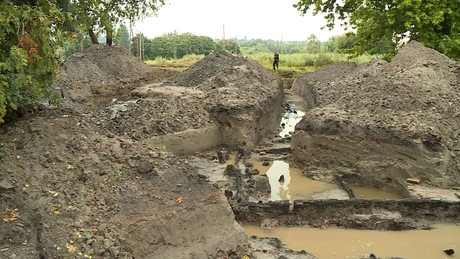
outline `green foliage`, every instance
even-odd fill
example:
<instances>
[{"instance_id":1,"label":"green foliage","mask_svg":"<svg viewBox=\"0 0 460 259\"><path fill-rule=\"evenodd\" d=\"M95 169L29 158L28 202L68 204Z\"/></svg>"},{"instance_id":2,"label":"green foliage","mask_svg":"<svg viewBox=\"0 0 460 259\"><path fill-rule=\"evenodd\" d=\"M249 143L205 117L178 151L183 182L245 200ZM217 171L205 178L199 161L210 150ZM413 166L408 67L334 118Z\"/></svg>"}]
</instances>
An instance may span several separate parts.
<instances>
[{"instance_id":1,"label":"green foliage","mask_svg":"<svg viewBox=\"0 0 460 259\"><path fill-rule=\"evenodd\" d=\"M385 48L390 44L391 50L387 54L391 55L395 53L395 48L406 38L417 40L426 46L442 52L453 59L460 60L460 1L445 0L348 0L343 2L335 0L328 1L314 0L300 0L293 6L303 14L313 8L313 14L324 13L327 21L327 27L334 28L336 18L342 21L341 25L349 26L356 31L353 41L353 52L357 55L370 51L378 52L382 42L385 42Z\"/></svg>"},{"instance_id":2,"label":"green foliage","mask_svg":"<svg viewBox=\"0 0 460 259\"><path fill-rule=\"evenodd\" d=\"M197 36L189 33L179 34L176 32L172 32L152 39L151 44L152 55L148 57L151 59L155 59L158 57L162 57L168 59L180 59L187 55L191 54L202 55L206 55L210 53L212 49L217 50L216 45L212 39L212 38L205 36Z\"/></svg>"},{"instance_id":3,"label":"green foliage","mask_svg":"<svg viewBox=\"0 0 460 259\"><path fill-rule=\"evenodd\" d=\"M78 37L74 39L70 39L68 42L64 43L63 52L61 59L65 59L69 57L71 55L78 52L81 52L87 48L91 46L91 42L89 38L80 34L79 37Z\"/></svg>"},{"instance_id":4,"label":"green foliage","mask_svg":"<svg viewBox=\"0 0 460 259\"><path fill-rule=\"evenodd\" d=\"M305 46L305 52L310 53L319 53L321 50L321 43L317 37L313 34L312 34L308 37L307 42L307 43Z\"/></svg>"},{"instance_id":5,"label":"green foliage","mask_svg":"<svg viewBox=\"0 0 460 259\"><path fill-rule=\"evenodd\" d=\"M45 0L23 1L23 5L16 5L11 1L4 1L0 3L0 119L0 123L4 121L5 116L13 115L24 110L34 108L37 100L47 96L52 101L50 86L55 75L55 69L56 63L55 56L57 48L65 37L61 30L66 20L65 14L61 12L55 1Z\"/></svg>"},{"instance_id":6,"label":"green foliage","mask_svg":"<svg viewBox=\"0 0 460 259\"><path fill-rule=\"evenodd\" d=\"M117 35L115 43L124 47L128 50L129 50L130 46L130 38L128 30L124 24L122 24L119 28L117 32Z\"/></svg>"},{"instance_id":7,"label":"green foliage","mask_svg":"<svg viewBox=\"0 0 460 259\"><path fill-rule=\"evenodd\" d=\"M323 43L323 46L324 52L328 53L329 52L333 52L337 49L336 48L335 44L337 36L331 36L327 41Z\"/></svg>"},{"instance_id":8,"label":"green foliage","mask_svg":"<svg viewBox=\"0 0 460 259\"><path fill-rule=\"evenodd\" d=\"M319 68L336 63L329 55L321 53L318 56L315 60L314 64L315 68Z\"/></svg>"},{"instance_id":9,"label":"green foliage","mask_svg":"<svg viewBox=\"0 0 460 259\"><path fill-rule=\"evenodd\" d=\"M117 172L119 173L115 173L115 176L116 180L121 180L123 176L123 172L121 171Z\"/></svg>"},{"instance_id":10,"label":"green foliage","mask_svg":"<svg viewBox=\"0 0 460 259\"><path fill-rule=\"evenodd\" d=\"M224 49L225 46L225 50L235 55L242 54L240 47L237 41L232 39L224 39L226 40L221 40L217 42L216 43L216 50L219 51Z\"/></svg>"},{"instance_id":11,"label":"green foliage","mask_svg":"<svg viewBox=\"0 0 460 259\"><path fill-rule=\"evenodd\" d=\"M354 46L352 40L352 34L343 34L336 37L334 42L335 48L336 51L342 53L348 53L352 52Z\"/></svg>"},{"instance_id":12,"label":"green foliage","mask_svg":"<svg viewBox=\"0 0 460 259\"><path fill-rule=\"evenodd\" d=\"M156 148L160 150L166 151L166 145L162 144L158 144Z\"/></svg>"},{"instance_id":13,"label":"green foliage","mask_svg":"<svg viewBox=\"0 0 460 259\"><path fill-rule=\"evenodd\" d=\"M313 71L316 68L320 68L332 64L340 62L349 60L353 62L359 63L368 62L373 57L369 55L358 56L350 60L346 54L336 53L321 53L317 54L305 53L297 53L295 54L290 54L280 55L280 69L292 69L297 68L303 70ZM249 58L255 60L268 69L272 68L273 57L273 53L257 53L259 54L250 55Z\"/></svg>"},{"instance_id":14,"label":"green foliage","mask_svg":"<svg viewBox=\"0 0 460 259\"><path fill-rule=\"evenodd\" d=\"M112 45L113 37L115 32L114 30L120 22L126 20L132 24L136 21L149 16L155 15L158 9L165 4L165 0L131 0L127 1L123 0L113 0L109 1L93 0L81 0L73 2L78 14L82 28L88 32L93 44L97 44L97 38L93 35L99 31L97 30L105 32L107 45Z\"/></svg>"}]
</instances>

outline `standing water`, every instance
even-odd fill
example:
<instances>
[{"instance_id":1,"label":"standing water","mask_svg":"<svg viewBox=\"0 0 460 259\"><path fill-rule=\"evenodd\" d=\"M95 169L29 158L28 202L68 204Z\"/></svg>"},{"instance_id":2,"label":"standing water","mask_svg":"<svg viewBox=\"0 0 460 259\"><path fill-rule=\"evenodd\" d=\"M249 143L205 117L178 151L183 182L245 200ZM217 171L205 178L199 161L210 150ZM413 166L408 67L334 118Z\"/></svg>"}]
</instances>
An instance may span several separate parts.
<instances>
[{"instance_id":1,"label":"standing water","mask_svg":"<svg viewBox=\"0 0 460 259\"><path fill-rule=\"evenodd\" d=\"M312 199L315 194L324 193L333 190L338 189L337 185L320 181L313 180L302 175L302 169L291 167L287 162L280 160L276 160L274 161L270 161L271 166L263 166L261 161L249 161L254 164L254 168L259 170L259 174L267 174L271 188L271 200L285 200ZM355 192L356 198L363 199L400 199L400 195L382 190L364 187L350 187ZM282 174L284 177L284 182L278 181Z\"/></svg>"},{"instance_id":2,"label":"standing water","mask_svg":"<svg viewBox=\"0 0 460 259\"><path fill-rule=\"evenodd\" d=\"M275 237L281 240L287 247L297 251L304 250L312 254L320 259L342 259L346 258L353 259L369 258L368 256L372 253L381 258L400 257L406 259L439 259L456 258L456 254L449 256L443 252L447 249L454 249L457 253L457 248L460 247L460 225L441 224L439 225L434 225L435 229L427 230L387 231L365 230L361 230L330 228L323 230L315 228L295 227L280 227L270 230L262 229L256 226L244 225L243 226L249 236L255 235L261 237Z\"/></svg>"}]
</instances>

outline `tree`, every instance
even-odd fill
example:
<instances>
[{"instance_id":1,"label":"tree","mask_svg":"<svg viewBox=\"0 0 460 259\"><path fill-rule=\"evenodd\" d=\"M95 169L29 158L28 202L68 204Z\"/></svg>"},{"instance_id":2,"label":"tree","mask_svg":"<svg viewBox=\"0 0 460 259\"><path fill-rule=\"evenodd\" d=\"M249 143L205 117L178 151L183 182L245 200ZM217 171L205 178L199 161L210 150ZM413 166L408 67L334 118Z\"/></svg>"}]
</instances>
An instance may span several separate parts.
<instances>
[{"instance_id":1,"label":"tree","mask_svg":"<svg viewBox=\"0 0 460 259\"><path fill-rule=\"evenodd\" d=\"M336 37L338 36L333 36L331 37L327 40L327 41L323 43L324 51L327 52L334 52L335 50L335 45Z\"/></svg>"},{"instance_id":2,"label":"tree","mask_svg":"<svg viewBox=\"0 0 460 259\"><path fill-rule=\"evenodd\" d=\"M336 18L342 21L342 25L356 29L356 35L353 39L353 52L358 55L368 51L369 47L378 48L379 42L391 42L393 52L402 40L409 38L420 42L426 46L437 50L456 60L460 60L460 1L446 0L349 0L342 1L334 0L326 1L316 0L300 0L293 6L303 14L313 8L313 14L324 13L327 21L327 27L334 28Z\"/></svg>"},{"instance_id":3,"label":"tree","mask_svg":"<svg viewBox=\"0 0 460 259\"><path fill-rule=\"evenodd\" d=\"M347 34L343 34L338 36L337 37L336 35L334 44L337 52L346 53L350 53L351 50L352 52L353 47L353 43L351 37L353 35Z\"/></svg>"},{"instance_id":4,"label":"tree","mask_svg":"<svg viewBox=\"0 0 460 259\"><path fill-rule=\"evenodd\" d=\"M128 50L129 50L130 46L130 38L128 30L124 24L122 24L119 28L117 32L117 35L115 43L124 47Z\"/></svg>"},{"instance_id":5,"label":"tree","mask_svg":"<svg viewBox=\"0 0 460 259\"><path fill-rule=\"evenodd\" d=\"M317 35L312 34L308 37L306 47L306 52L311 53L319 53L321 50L321 41L315 36Z\"/></svg>"},{"instance_id":6,"label":"tree","mask_svg":"<svg viewBox=\"0 0 460 259\"><path fill-rule=\"evenodd\" d=\"M51 98L51 91L50 86L54 77L56 64L55 55L59 46L67 36L63 30L67 17L61 10L62 6L58 5L58 1L48 0L29 0L15 1L5 0L0 3L0 123L4 122L5 116L12 115L35 106L37 100L47 97ZM60 1L60 4L65 4L65 1Z\"/></svg>"},{"instance_id":7,"label":"tree","mask_svg":"<svg viewBox=\"0 0 460 259\"><path fill-rule=\"evenodd\" d=\"M223 50L224 44L225 42L225 47L226 51L230 52L230 53L238 55L239 54L241 54L241 51L239 46L237 42L233 39L226 39L224 40L223 40L216 42L216 50L218 51Z\"/></svg>"},{"instance_id":8,"label":"tree","mask_svg":"<svg viewBox=\"0 0 460 259\"><path fill-rule=\"evenodd\" d=\"M91 42L89 38L89 37L80 34L77 39L64 43L64 52L61 58L61 59L65 59L71 55L77 52L81 52L85 49L91 46Z\"/></svg>"},{"instance_id":9,"label":"tree","mask_svg":"<svg viewBox=\"0 0 460 259\"><path fill-rule=\"evenodd\" d=\"M106 45L112 46L113 38L114 30L120 22L126 20L132 24L133 23L138 20L155 14L160 7L165 4L165 0L82 0L75 0L75 5L78 11L78 15L82 21L82 25L88 33L93 44L98 44L96 34L97 30L105 31L106 39Z\"/></svg>"},{"instance_id":10,"label":"tree","mask_svg":"<svg viewBox=\"0 0 460 259\"><path fill-rule=\"evenodd\" d=\"M154 38L151 43L152 56L148 58L154 59L157 57L161 57L169 59L179 59L183 57L188 54L206 55L210 53L211 50L217 50L216 44L214 42L211 37L205 36L197 36L190 33L184 33L179 35L175 30L174 32L165 34L159 37Z\"/></svg>"}]
</instances>

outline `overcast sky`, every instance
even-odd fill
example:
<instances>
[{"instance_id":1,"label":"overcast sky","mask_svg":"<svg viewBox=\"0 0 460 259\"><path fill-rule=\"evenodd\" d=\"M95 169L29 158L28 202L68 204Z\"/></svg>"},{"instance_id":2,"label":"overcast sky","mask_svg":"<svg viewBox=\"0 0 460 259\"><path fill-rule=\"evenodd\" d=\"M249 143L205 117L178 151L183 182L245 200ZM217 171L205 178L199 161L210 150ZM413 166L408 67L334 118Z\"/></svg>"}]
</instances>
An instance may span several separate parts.
<instances>
[{"instance_id":1,"label":"overcast sky","mask_svg":"<svg viewBox=\"0 0 460 259\"><path fill-rule=\"evenodd\" d=\"M167 4L159 9L158 17L149 18L135 24L134 29L143 33L148 38L153 38L176 30L180 34L188 32L197 35L209 36L214 39L223 37L223 25L225 25L225 38L229 38L266 39L280 40L282 36L283 41L306 40L310 34L314 34L322 41L326 41L329 37L342 34L344 30L338 26L332 31L319 29L327 23L322 16L307 14L302 17L299 12L292 6L298 0L173 0L167 0Z\"/></svg>"}]
</instances>

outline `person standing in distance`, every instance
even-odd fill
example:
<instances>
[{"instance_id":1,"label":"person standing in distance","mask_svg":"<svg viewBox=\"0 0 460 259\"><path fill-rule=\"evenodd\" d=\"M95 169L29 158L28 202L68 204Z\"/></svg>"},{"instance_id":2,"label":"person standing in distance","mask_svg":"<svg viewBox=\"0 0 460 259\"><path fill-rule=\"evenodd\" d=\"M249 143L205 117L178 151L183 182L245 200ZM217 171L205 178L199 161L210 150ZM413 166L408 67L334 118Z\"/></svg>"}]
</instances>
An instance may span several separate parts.
<instances>
[{"instance_id":1,"label":"person standing in distance","mask_svg":"<svg viewBox=\"0 0 460 259\"><path fill-rule=\"evenodd\" d=\"M279 68L279 55L275 50L274 55L273 66L273 70L275 70Z\"/></svg>"}]
</instances>

